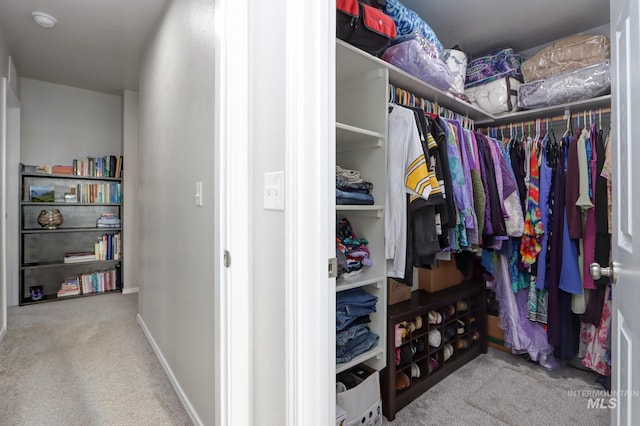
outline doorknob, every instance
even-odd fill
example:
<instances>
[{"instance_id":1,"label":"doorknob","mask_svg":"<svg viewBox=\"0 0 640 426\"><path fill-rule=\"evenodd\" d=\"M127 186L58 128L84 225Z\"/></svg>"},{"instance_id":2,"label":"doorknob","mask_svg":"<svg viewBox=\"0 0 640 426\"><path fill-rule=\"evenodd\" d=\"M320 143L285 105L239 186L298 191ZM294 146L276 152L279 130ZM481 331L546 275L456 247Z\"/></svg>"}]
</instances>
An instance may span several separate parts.
<instances>
[{"instance_id":1,"label":"doorknob","mask_svg":"<svg viewBox=\"0 0 640 426\"><path fill-rule=\"evenodd\" d=\"M614 269L613 264L609 267L602 267L597 263L595 262L590 264L590 275L592 279L597 280L603 277L609 277L614 284L616 281L616 277Z\"/></svg>"}]
</instances>

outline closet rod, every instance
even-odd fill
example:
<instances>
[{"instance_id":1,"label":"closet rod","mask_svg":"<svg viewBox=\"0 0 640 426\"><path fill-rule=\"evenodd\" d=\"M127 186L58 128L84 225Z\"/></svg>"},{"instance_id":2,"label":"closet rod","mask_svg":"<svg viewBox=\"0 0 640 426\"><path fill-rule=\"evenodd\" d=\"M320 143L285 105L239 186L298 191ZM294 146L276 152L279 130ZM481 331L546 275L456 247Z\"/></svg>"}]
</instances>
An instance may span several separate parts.
<instances>
[{"instance_id":1,"label":"closet rod","mask_svg":"<svg viewBox=\"0 0 640 426\"><path fill-rule=\"evenodd\" d=\"M529 120L517 120L510 123L507 123L496 126L486 126L481 128L486 129L506 129L514 126L529 125L534 125L538 119L543 125L547 122L555 123L558 122L567 122L567 116L554 116L552 117L541 117L537 119ZM598 115L610 114L612 108L601 108L603 109L582 110L584 111L570 113L570 120L578 119L582 120L585 113L587 113L587 119L592 114Z\"/></svg>"},{"instance_id":2,"label":"closet rod","mask_svg":"<svg viewBox=\"0 0 640 426\"><path fill-rule=\"evenodd\" d=\"M422 109L426 112L435 114L448 119L453 119L459 121L463 127L470 129L474 129L475 125L474 121L468 117L453 111L436 103L415 95L409 91L401 88L391 83L388 84L389 94L389 102L410 107L418 107Z\"/></svg>"}]
</instances>

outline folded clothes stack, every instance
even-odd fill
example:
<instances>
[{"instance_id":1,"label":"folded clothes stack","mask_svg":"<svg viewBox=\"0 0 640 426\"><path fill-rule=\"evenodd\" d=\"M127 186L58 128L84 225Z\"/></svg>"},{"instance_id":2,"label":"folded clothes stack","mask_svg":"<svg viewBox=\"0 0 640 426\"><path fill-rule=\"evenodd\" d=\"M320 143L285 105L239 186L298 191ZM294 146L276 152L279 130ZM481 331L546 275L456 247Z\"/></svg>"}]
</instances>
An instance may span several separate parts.
<instances>
[{"instance_id":1,"label":"folded clothes stack","mask_svg":"<svg viewBox=\"0 0 640 426\"><path fill-rule=\"evenodd\" d=\"M355 288L337 293L336 298L336 363L342 363L349 362L355 357L373 348L378 344L379 336L370 330L367 324L370 322L369 314L376 311L377 297L368 293L360 288Z\"/></svg>"},{"instance_id":2,"label":"folded clothes stack","mask_svg":"<svg viewBox=\"0 0 640 426\"><path fill-rule=\"evenodd\" d=\"M370 192L373 188L373 183L364 181L361 176L359 171L355 170L344 169L336 165L336 204L341 205L374 205L374 199Z\"/></svg>"},{"instance_id":3,"label":"folded clothes stack","mask_svg":"<svg viewBox=\"0 0 640 426\"><path fill-rule=\"evenodd\" d=\"M365 238L358 238L347 218L342 218L337 221L336 234L336 252L338 264L338 276L345 278L359 273L365 265L368 267L374 265L370 259L370 253L367 247L369 241Z\"/></svg>"}]
</instances>

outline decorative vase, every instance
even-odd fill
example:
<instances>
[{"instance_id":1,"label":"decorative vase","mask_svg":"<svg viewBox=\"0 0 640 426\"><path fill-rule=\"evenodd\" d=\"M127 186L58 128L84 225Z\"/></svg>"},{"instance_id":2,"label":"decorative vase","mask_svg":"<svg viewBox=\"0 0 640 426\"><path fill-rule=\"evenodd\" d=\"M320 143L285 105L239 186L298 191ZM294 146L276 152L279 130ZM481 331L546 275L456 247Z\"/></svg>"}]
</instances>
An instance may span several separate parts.
<instances>
[{"instance_id":1,"label":"decorative vase","mask_svg":"<svg viewBox=\"0 0 640 426\"><path fill-rule=\"evenodd\" d=\"M46 209L41 211L38 217L38 223L45 229L57 229L58 226L62 224L63 220L61 213L58 209Z\"/></svg>"}]
</instances>

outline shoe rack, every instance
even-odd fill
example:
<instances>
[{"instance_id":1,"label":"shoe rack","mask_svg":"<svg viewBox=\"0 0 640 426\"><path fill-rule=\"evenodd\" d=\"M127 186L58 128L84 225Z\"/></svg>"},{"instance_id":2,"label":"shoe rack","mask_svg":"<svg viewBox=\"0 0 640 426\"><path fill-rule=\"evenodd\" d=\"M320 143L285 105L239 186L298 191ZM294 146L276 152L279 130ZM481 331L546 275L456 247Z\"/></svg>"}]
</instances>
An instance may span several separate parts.
<instances>
[{"instance_id":1,"label":"shoe rack","mask_svg":"<svg viewBox=\"0 0 640 426\"><path fill-rule=\"evenodd\" d=\"M381 372L383 413L391 422L398 411L454 371L480 354L487 353L486 310L484 283L475 281L466 281L458 285L435 293L430 293L420 290L413 292L411 299L388 307L387 348L387 359L386 368Z\"/></svg>"}]
</instances>

